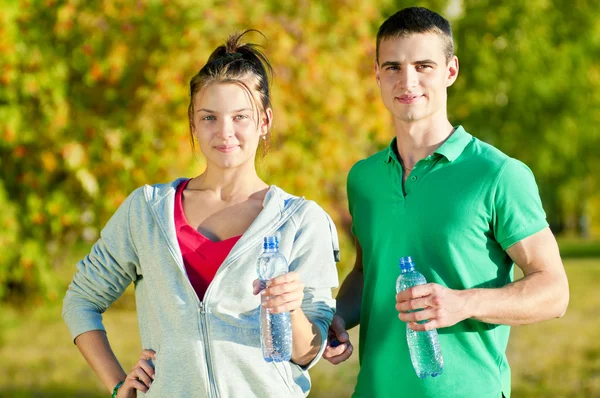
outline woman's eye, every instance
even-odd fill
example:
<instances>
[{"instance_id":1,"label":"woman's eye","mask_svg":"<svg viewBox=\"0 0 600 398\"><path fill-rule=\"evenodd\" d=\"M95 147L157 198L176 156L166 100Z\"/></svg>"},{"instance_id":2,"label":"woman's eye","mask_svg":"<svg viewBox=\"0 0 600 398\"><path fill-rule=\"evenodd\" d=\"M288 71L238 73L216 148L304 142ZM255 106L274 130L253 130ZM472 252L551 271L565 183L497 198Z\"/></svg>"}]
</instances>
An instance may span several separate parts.
<instances>
[{"instance_id":1,"label":"woman's eye","mask_svg":"<svg viewBox=\"0 0 600 398\"><path fill-rule=\"evenodd\" d=\"M237 115L233 118L236 120L241 120L246 119L249 117L246 115Z\"/></svg>"},{"instance_id":2,"label":"woman's eye","mask_svg":"<svg viewBox=\"0 0 600 398\"><path fill-rule=\"evenodd\" d=\"M211 120L216 120L216 119L213 115L209 115L204 117L200 120L208 120L213 121Z\"/></svg>"}]
</instances>

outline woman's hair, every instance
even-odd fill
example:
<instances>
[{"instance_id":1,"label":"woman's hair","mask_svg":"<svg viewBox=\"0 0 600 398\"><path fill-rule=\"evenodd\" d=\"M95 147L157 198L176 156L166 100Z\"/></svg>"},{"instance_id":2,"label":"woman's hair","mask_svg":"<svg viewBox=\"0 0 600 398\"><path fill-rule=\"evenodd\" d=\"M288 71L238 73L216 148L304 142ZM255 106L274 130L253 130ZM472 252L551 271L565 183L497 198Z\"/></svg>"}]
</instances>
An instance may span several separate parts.
<instances>
[{"instance_id":1,"label":"woman's hair","mask_svg":"<svg viewBox=\"0 0 600 398\"><path fill-rule=\"evenodd\" d=\"M260 123L260 117L263 113L267 118L266 109L271 107L270 90L270 83L269 79L273 72L271 64L261 50L259 45L251 43L242 43L241 38L249 32L256 32L263 36L259 30L250 29L243 32L237 32L228 37L225 44L216 48L209 57L206 64L202 68L190 81L190 101L188 109L188 113L192 147L194 147L194 136L193 132L194 122L194 96L208 85L220 83L231 83L239 85L248 95L255 111L257 127ZM269 145L270 131L263 141L262 154L266 154Z\"/></svg>"}]
</instances>

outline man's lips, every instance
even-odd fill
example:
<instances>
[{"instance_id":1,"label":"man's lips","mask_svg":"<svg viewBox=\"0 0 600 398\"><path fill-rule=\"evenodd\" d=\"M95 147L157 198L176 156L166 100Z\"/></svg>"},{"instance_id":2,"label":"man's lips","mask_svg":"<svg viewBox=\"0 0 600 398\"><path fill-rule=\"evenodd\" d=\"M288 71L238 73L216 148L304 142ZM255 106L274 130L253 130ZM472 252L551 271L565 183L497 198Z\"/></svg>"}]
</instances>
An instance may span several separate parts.
<instances>
[{"instance_id":1,"label":"man's lips","mask_svg":"<svg viewBox=\"0 0 600 398\"><path fill-rule=\"evenodd\" d=\"M396 96L395 99L399 102L403 104L411 104L416 102L423 96L419 94L410 94L408 95L404 95Z\"/></svg>"}]
</instances>

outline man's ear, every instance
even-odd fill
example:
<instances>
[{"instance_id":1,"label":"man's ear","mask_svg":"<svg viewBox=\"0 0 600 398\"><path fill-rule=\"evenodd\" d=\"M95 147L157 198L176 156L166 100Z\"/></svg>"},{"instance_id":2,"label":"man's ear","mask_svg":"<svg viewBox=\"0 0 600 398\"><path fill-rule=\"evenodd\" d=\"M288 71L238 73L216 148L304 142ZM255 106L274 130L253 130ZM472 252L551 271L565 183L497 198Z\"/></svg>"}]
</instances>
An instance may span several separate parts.
<instances>
[{"instance_id":1,"label":"man's ear","mask_svg":"<svg viewBox=\"0 0 600 398\"><path fill-rule=\"evenodd\" d=\"M374 70L376 81L377 84L380 89L380 69L377 60L374 63Z\"/></svg>"},{"instance_id":2,"label":"man's ear","mask_svg":"<svg viewBox=\"0 0 600 398\"><path fill-rule=\"evenodd\" d=\"M459 68L459 62L457 57L453 55L453 57L450 61L447 66L447 82L446 87L450 87L456 80L458 76Z\"/></svg>"}]
</instances>

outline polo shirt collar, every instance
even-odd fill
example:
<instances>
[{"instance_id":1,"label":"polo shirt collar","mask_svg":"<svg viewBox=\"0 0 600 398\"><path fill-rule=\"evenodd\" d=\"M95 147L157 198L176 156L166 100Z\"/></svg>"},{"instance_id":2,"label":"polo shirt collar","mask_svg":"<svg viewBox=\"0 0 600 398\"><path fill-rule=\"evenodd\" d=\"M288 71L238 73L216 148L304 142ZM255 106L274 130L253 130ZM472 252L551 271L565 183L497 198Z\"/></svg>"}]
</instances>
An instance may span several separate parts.
<instances>
[{"instance_id":1,"label":"polo shirt collar","mask_svg":"<svg viewBox=\"0 0 600 398\"><path fill-rule=\"evenodd\" d=\"M471 140L472 136L463 129L462 125L460 125L455 127L454 132L449 137L434 153L441 155L447 158L447 160L451 162L458 158L464 149ZM396 146L396 137L394 137L389 145L387 149L387 154L384 159L384 163L388 163L392 160L399 161Z\"/></svg>"},{"instance_id":2,"label":"polo shirt collar","mask_svg":"<svg viewBox=\"0 0 600 398\"><path fill-rule=\"evenodd\" d=\"M394 137L389 145L387 149L387 154L384 158L384 163L388 163L393 160L398 161L399 161L398 156L396 153L397 149L396 142L397 141L396 137Z\"/></svg>"},{"instance_id":3,"label":"polo shirt collar","mask_svg":"<svg viewBox=\"0 0 600 398\"><path fill-rule=\"evenodd\" d=\"M444 156L448 161L453 162L457 158L458 158L472 138L470 134L465 131L463 127L460 125L456 126L454 131L448 138L434 153Z\"/></svg>"}]
</instances>

